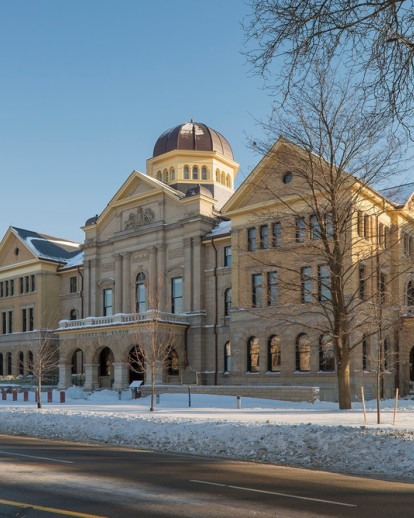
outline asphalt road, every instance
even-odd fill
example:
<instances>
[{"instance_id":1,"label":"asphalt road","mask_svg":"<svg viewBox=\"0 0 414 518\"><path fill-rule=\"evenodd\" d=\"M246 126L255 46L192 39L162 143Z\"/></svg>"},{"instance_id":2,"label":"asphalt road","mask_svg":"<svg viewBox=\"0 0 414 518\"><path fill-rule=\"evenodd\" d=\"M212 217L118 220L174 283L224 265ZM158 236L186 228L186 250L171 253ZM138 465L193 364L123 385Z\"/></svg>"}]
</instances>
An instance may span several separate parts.
<instances>
[{"instance_id":1,"label":"asphalt road","mask_svg":"<svg viewBox=\"0 0 414 518\"><path fill-rule=\"evenodd\" d=\"M0 436L0 517L50 518L75 516L96 518L163 517L337 517L414 517L414 484L405 484L298 469L219 459L161 453L123 448L6 436Z\"/></svg>"}]
</instances>

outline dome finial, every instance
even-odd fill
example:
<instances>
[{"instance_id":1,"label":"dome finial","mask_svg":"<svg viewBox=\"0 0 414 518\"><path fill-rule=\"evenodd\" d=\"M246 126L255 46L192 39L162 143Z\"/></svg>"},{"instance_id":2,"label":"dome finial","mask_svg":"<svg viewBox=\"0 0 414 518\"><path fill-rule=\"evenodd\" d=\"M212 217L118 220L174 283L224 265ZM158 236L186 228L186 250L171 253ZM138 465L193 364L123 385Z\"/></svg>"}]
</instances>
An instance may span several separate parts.
<instances>
[{"instance_id":1,"label":"dome finial","mask_svg":"<svg viewBox=\"0 0 414 518\"><path fill-rule=\"evenodd\" d=\"M190 121L192 123L194 123L194 121L192 117Z\"/></svg>"}]
</instances>

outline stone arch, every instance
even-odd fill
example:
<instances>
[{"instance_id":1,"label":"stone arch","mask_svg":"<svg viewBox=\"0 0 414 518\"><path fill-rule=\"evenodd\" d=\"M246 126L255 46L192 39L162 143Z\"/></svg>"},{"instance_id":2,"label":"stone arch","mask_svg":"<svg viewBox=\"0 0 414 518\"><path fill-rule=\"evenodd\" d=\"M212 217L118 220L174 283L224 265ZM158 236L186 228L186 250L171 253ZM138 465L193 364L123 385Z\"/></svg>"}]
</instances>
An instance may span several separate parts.
<instances>
[{"instance_id":1,"label":"stone arch","mask_svg":"<svg viewBox=\"0 0 414 518\"><path fill-rule=\"evenodd\" d=\"M74 385L81 386L84 384L85 376L85 356L83 350L78 348L74 350L71 356L71 368L72 382Z\"/></svg>"},{"instance_id":2,"label":"stone arch","mask_svg":"<svg viewBox=\"0 0 414 518\"><path fill-rule=\"evenodd\" d=\"M111 348L107 347L103 347L100 352L98 358L98 369L99 387L104 388L111 388L114 380L114 365L113 365L115 361L114 354Z\"/></svg>"},{"instance_id":3,"label":"stone arch","mask_svg":"<svg viewBox=\"0 0 414 518\"><path fill-rule=\"evenodd\" d=\"M135 381L140 381L145 382L145 366L144 357L142 352L142 348L137 344L132 347L129 351L128 356L129 378L129 384Z\"/></svg>"}]
</instances>

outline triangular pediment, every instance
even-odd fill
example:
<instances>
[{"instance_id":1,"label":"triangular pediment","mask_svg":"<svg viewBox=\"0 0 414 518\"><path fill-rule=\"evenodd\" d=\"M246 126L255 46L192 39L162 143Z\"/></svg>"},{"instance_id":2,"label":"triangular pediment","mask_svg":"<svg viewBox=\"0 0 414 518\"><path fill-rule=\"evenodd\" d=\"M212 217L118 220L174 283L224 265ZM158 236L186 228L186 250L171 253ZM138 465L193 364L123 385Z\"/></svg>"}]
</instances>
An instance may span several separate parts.
<instances>
[{"instance_id":1,"label":"triangular pediment","mask_svg":"<svg viewBox=\"0 0 414 518\"><path fill-rule=\"evenodd\" d=\"M37 257L24 242L10 227L3 238L0 244L0 268L3 268L12 266L16 266L20 264L25 263L38 259Z\"/></svg>"},{"instance_id":2,"label":"triangular pediment","mask_svg":"<svg viewBox=\"0 0 414 518\"><path fill-rule=\"evenodd\" d=\"M223 215L229 216L239 211L249 210L247 208L274 202L281 190L288 187L283 184L283 177L290 166L283 158L287 156L292 157L295 153L299 153L295 146L285 139L281 137L272 147L233 195L223 207L222 210Z\"/></svg>"}]
</instances>

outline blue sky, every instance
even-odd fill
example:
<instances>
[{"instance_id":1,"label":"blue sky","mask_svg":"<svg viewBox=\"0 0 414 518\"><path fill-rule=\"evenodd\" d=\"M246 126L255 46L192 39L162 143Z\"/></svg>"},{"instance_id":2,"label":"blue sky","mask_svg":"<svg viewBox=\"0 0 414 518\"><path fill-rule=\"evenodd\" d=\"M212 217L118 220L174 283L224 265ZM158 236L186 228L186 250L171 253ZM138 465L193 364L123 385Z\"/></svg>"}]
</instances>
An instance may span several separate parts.
<instances>
[{"instance_id":1,"label":"blue sky","mask_svg":"<svg viewBox=\"0 0 414 518\"><path fill-rule=\"evenodd\" d=\"M250 172L259 159L248 146L247 136L261 136L254 118L263 118L270 111L270 101L260 79L249 74L249 67L240 53L243 49L243 34L240 23L247 9L242 0L121 0L36 0L1 0L0 5L0 172L1 176L0 235L4 234L10 225L81 241L84 233L79 229L87 218L102 211L133 169L145 172L146 161L151 155L156 138L166 129L191 119L205 123L225 135L232 146L235 158L241 164L240 177Z\"/></svg>"}]
</instances>

